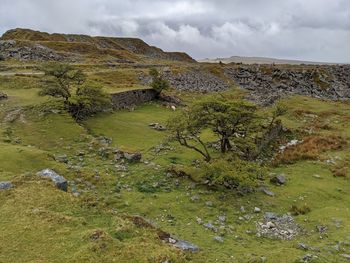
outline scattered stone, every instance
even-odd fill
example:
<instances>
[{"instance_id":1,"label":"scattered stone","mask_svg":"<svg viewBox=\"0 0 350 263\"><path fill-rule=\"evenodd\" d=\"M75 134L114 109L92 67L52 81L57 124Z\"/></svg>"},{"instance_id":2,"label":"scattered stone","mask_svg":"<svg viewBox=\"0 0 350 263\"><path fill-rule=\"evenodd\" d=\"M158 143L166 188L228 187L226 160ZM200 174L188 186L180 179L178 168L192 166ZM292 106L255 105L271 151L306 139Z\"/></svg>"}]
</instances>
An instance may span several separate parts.
<instances>
[{"instance_id":1,"label":"scattered stone","mask_svg":"<svg viewBox=\"0 0 350 263\"><path fill-rule=\"evenodd\" d=\"M286 179L284 175L277 175L270 179L270 182L276 185L280 186L285 184L286 183Z\"/></svg>"},{"instance_id":2,"label":"scattered stone","mask_svg":"<svg viewBox=\"0 0 350 263\"><path fill-rule=\"evenodd\" d=\"M218 242L223 243L224 242L224 238L220 236L215 236L213 239Z\"/></svg>"},{"instance_id":3,"label":"scattered stone","mask_svg":"<svg viewBox=\"0 0 350 263\"><path fill-rule=\"evenodd\" d=\"M280 216L270 212L264 214L264 222L257 222L257 236L260 237L260 236L267 237L275 239L288 240L292 239L298 235L300 231L300 227L295 223L293 217L287 214Z\"/></svg>"},{"instance_id":4,"label":"scattered stone","mask_svg":"<svg viewBox=\"0 0 350 263\"><path fill-rule=\"evenodd\" d=\"M218 219L220 222L224 223L226 220L226 216L219 216Z\"/></svg>"},{"instance_id":5,"label":"scattered stone","mask_svg":"<svg viewBox=\"0 0 350 263\"><path fill-rule=\"evenodd\" d=\"M4 100L8 98L7 94L4 93L0 91L0 100Z\"/></svg>"},{"instance_id":6,"label":"scattered stone","mask_svg":"<svg viewBox=\"0 0 350 263\"><path fill-rule=\"evenodd\" d=\"M61 154L63 155L58 155L54 157L57 162L66 163L68 163L68 156L65 154Z\"/></svg>"},{"instance_id":7,"label":"scattered stone","mask_svg":"<svg viewBox=\"0 0 350 263\"><path fill-rule=\"evenodd\" d=\"M316 228L319 233L325 233L328 229L328 227L324 225L317 225Z\"/></svg>"},{"instance_id":8,"label":"scattered stone","mask_svg":"<svg viewBox=\"0 0 350 263\"><path fill-rule=\"evenodd\" d=\"M197 252L199 251L199 247L189 242L182 240L176 239L172 237L169 238L169 243L170 243L175 247L184 251Z\"/></svg>"},{"instance_id":9,"label":"scattered stone","mask_svg":"<svg viewBox=\"0 0 350 263\"><path fill-rule=\"evenodd\" d=\"M303 262L307 263L313 260L315 260L319 258L315 255L310 254L306 254L305 256L304 254L303 260L302 258Z\"/></svg>"},{"instance_id":10,"label":"scattered stone","mask_svg":"<svg viewBox=\"0 0 350 263\"><path fill-rule=\"evenodd\" d=\"M257 207L254 208L254 213L260 213L261 211L261 209Z\"/></svg>"},{"instance_id":11,"label":"scattered stone","mask_svg":"<svg viewBox=\"0 0 350 263\"><path fill-rule=\"evenodd\" d=\"M68 188L68 183L66 179L62 176L61 176L54 171L50 169L45 169L41 171L36 174L44 178L48 178L52 180L57 188L63 191L67 192Z\"/></svg>"},{"instance_id":12,"label":"scattered stone","mask_svg":"<svg viewBox=\"0 0 350 263\"><path fill-rule=\"evenodd\" d=\"M197 195L195 195L190 198L192 202L198 202L200 199L201 198Z\"/></svg>"},{"instance_id":13,"label":"scattered stone","mask_svg":"<svg viewBox=\"0 0 350 263\"><path fill-rule=\"evenodd\" d=\"M13 186L11 182L0 182L0 190L8 190L12 188Z\"/></svg>"},{"instance_id":14,"label":"scattered stone","mask_svg":"<svg viewBox=\"0 0 350 263\"><path fill-rule=\"evenodd\" d=\"M203 225L204 227L215 232L217 232L217 230L215 226L210 222L208 222L208 223Z\"/></svg>"},{"instance_id":15,"label":"scattered stone","mask_svg":"<svg viewBox=\"0 0 350 263\"><path fill-rule=\"evenodd\" d=\"M211 207L213 206L213 202L212 201L208 201L204 204L206 204L206 206Z\"/></svg>"},{"instance_id":16,"label":"scattered stone","mask_svg":"<svg viewBox=\"0 0 350 263\"><path fill-rule=\"evenodd\" d=\"M153 129L157 130L158 131L162 131L166 130L166 127L158 123L150 123L149 126L150 127Z\"/></svg>"},{"instance_id":17,"label":"scattered stone","mask_svg":"<svg viewBox=\"0 0 350 263\"><path fill-rule=\"evenodd\" d=\"M258 190L271 197L273 197L276 195L271 191L269 190L265 187L260 187Z\"/></svg>"},{"instance_id":18,"label":"scattered stone","mask_svg":"<svg viewBox=\"0 0 350 263\"><path fill-rule=\"evenodd\" d=\"M317 179L322 179L322 177L320 175L316 174L314 174L313 177Z\"/></svg>"},{"instance_id":19,"label":"scattered stone","mask_svg":"<svg viewBox=\"0 0 350 263\"><path fill-rule=\"evenodd\" d=\"M132 153L124 152L124 158L129 161L132 162L138 162L140 161L142 157L141 153Z\"/></svg>"},{"instance_id":20,"label":"scattered stone","mask_svg":"<svg viewBox=\"0 0 350 263\"><path fill-rule=\"evenodd\" d=\"M310 249L309 248L306 244L302 243L299 243L298 246L298 248L306 251Z\"/></svg>"}]
</instances>

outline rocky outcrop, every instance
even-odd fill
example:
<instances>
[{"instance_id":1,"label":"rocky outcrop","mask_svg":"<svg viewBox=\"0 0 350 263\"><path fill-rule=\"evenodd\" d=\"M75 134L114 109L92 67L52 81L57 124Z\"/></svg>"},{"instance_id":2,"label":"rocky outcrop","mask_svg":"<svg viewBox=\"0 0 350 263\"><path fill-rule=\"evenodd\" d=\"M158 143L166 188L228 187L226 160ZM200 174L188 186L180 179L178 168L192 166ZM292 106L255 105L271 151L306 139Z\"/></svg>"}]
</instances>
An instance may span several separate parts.
<instances>
[{"instance_id":1,"label":"rocky outcrop","mask_svg":"<svg viewBox=\"0 0 350 263\"><path fill-rule=\"evenodd\" d=\"M350 98L350 66L316 66L294 67L285 68L274 66L251 66L229 67L225 67L225 75L234 81L237 85L250 91L249 98L263 105L269 105L279 98L292 94L306 95L318 98L337 100L347 99Z\"/></svg>"},{"instance_id":2,"label":"rocky outcrop","mask_svg":"<svg viewBox=\"0 0 350 263\"><path fill-rule=\"evenodd\" d=\"M191 71L182 73L174 74L168 71L164 73L164 77L168 80L171 86L172 87L178 90L185 91L208 92L217 92L226 90L230 87L223 80L211 73L204 71L200 70Z\"/></svg>"},{"instance_id":3,"label":"rocky outcrop","mask_svg":"<svg viewBox=\"0 0 350 263\"><path fill-rule=\"evenodd\" d=\"M67 192L68 187L68 183L66 179L62 176L61 176L54 171L50 169L45 169L37 173L37 175L43 178L47 178L51 180L57 188L63 191Z\"/></svg>"},{"instance_id":4,"label":"rocky outcrop","mask_svg":"<svg viewBox=\"0 0 350 263\"><path fill-rule=\"evenodd\" d=\"M23 61L31 61L29 60L38 61L60 61L65 59L65 57L59 54L53 50L39 44L35 44L29 43L22 45L18 45L16 40L2 40L0 43L0 51L2 60L10 59L11 58Z\"/></svg>"}]
</instances>

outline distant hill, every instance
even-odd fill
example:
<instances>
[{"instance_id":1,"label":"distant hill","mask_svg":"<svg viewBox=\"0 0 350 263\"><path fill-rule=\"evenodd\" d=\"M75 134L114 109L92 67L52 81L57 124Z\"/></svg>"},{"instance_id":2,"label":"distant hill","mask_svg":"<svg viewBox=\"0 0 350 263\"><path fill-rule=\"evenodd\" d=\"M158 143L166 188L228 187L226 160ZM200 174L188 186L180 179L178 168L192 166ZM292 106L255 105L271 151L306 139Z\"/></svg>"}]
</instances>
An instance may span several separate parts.
<instances>
[{"instance_id":1,"label":"distant hill","mask_svg":"<svg viewBox=\"0 0 350 263\"><path fill-rule=\"evenodd\" d=\"M26 29L17 28L4 33L0 39L4 41L15 40L17 45L15 46L26 47L26 51L36 44L42 46L59 53L67 53L86 56L94 58L110 57L114 57L120 60L131 61L137 60L139 56L152 59L169 60L188 62L195 62L195 60L185 53L177 52L166 52L159 48L149 45L142 40L137 38L102 37L94 37L86 35L68 34L62 34L54 33L54 34ZM37 57L28 55L30 57ZM12 44L11 48L14 48Z\"/></svg>"},{"instance_id":2,"label":"distant hill","mask_svg":"<svg viewBox=\"0 0 350 263\"><path fill-rule=\"evenodd\" d=\"M253 64L280 64L299 65L303 64L316 65L323 65L328 64L330 65L335 63L315 62L309 61L291 60L283 59L279 59L264 57L249 57L233 56L229 58L220 58L212 59L206 58L208 59L199 60L199 62L213 63L217 63L221 62L227 64L232 63Z\"/></svg>"}]
</instances>

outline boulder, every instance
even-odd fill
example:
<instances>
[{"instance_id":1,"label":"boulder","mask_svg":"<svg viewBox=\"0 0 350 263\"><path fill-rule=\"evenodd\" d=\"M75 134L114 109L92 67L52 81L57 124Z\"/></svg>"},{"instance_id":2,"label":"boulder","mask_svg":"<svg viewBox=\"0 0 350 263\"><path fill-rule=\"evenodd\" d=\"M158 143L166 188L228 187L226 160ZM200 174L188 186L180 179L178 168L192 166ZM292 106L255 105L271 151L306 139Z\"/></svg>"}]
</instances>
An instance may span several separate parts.
<instances>
[{"instance_id":1,"label":"boulder","mask_svg":"<svg viewBox=\"0 0 350 263\"><path fill-rule=\"evenodd\" d=\"M68 156L64 154L60 155L58 155L54 157L57 162L66 163L68 163Z\"/></svg>"},{"instance_id":2,"label":"boulder","mask_svg":"<svg viewBox=\"0 0 350 263\"><path fill-rule=\"evenodd\" d=\"M0 100L4 100L8 98L7 94L4 93L0 91Z\"/></svg>"},{"instance_id":3,"label":"boulder","mask_svg":"<svg viewBox=\"0 0 350 263\"><path fill-rule=\"evenodd\" d=\"M150 123L149 126L150 127L153 129L160 131L162 131L166 130L166 127L158 123Z\"/></svg>"},{"instance_id":4,"label":"boulder","mask_svg":"<svg viewBox=\"0 0 350 263\"><path fill-rule=\"evenodd\" d=\"M285 184L286 183L286 179L284 175L277 175L270 179L270 182L276 185L280 186Z\"/></svg>"},{"instance_id":5,"label":"boulder","mask_svg":"<svg viewBox=\"0 0 350 263\"><path fill-rule=\"evenodd\" d=\"M124 152L124 158L130 162L138 162L140 161L142 157L141 153L137 152L138 153L132 153Z\"/></svg>"},{"instance_id":6,"label":"boulder","mask_svg":"<svg viewBox=\"0 0 350 263\"><path fill-rule=\"evenodd\" d=\"M199 247L193 244L186 241L177 239L172 237L169 238L169 243L170 243L175 247L184 251L197 252L199 251Z\"/></svg>"},{"instance_id":7,"label":"boulder","mask_svg":"<svg viewBox=\"0 0 350 263\"><path fill-rule=\"evenodd\" d=\"M42 177L51 179L55 186L59 189L63 191L67 192L68 188L68 183L66 179L62 176L61 176L54 171L50 169L45 169L37 173L37 175Z\"/></svg>"},{"instance_id":8,"label":"boulder","mask_svg":"<svg viewBox=\"0 0 350 263\"><path fill-rule=\"evenodd\" d=\"M11 182L0 182L0 190L7 190L12 188L13 186Z\"/></svg>"}]
</instances>

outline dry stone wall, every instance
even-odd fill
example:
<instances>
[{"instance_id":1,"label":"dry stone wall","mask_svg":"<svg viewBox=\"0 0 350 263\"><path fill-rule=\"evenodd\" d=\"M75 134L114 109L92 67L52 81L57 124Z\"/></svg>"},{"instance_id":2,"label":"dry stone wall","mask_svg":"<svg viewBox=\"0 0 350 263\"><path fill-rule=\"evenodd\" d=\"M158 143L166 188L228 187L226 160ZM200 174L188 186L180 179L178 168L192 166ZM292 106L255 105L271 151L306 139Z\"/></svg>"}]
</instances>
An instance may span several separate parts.
<instances>
[{"instance_id":1,"label":"dry stone wall","mask_svg":"<svg viewBox=\"0 0 350 263\"><path fill-rule=\"evenodd\" d=\"M154 100L157 96L157 92L152 89L140 89L138 90L132 90L123 92L115 93L111 95L112 99L112 104L114 109L117 110L130 108L140 104Z\"/></svg>"}]
</instances>

